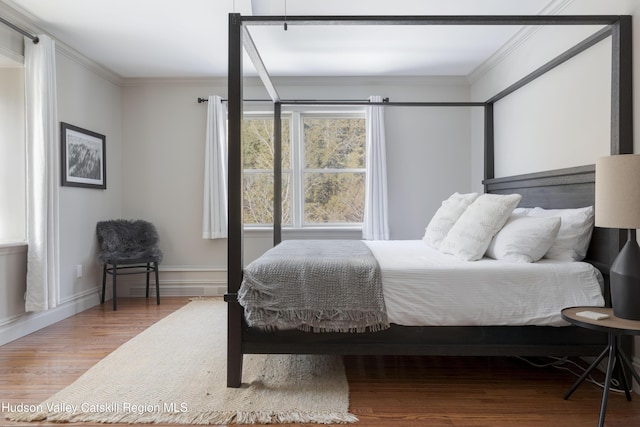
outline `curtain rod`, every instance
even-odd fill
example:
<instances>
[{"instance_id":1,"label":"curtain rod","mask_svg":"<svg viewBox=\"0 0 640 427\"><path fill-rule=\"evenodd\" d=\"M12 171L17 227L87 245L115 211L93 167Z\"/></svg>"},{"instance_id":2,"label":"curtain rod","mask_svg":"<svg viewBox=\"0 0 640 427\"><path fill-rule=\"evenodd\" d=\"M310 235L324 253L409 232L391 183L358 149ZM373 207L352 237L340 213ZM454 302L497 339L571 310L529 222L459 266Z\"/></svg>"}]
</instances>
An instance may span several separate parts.
<instances>
[{"instance_id":1,"label":"curtain rod","mask_svg":"<svg viewBox=\"0 0 640 427\"><path fill-rule=\"evenodd\" d=\"M247 102L274 102L270 99L245 99L242 101ZM198 103L203 103L208 102L208 98L206 98L198 97L197 100ZM221 101L223 102L227 102L228 100L224 98L222 98Z\"/></svg>"},{"instance_id":2,"label":"curtain rod","mask_svg":"<svg viewBox=\"0 0 640 427\"><path fill-rule=\"evenodd\" d=\"M382 102L360 101L352 101L310 100L297 100L288 101L284 100L279 103L283 105L335 105L361 105L365 106L370 105L378 106L399 107L485 107L485 102L438 102L403 102L405 101L393 102L389 101L389 98L385 98Z\"/></svg>"},{"instance_id":3,"label":"curtain rod","mask_svg":"<svg viewBox=\"0 0 640 427\"><path fill-rule=\"evenodd\" d=\"M371 103L367 100L283 100L279 103L292 105L293 104L331 104L329 105L338 104L350 104L348 103L358 104ZM243 102L274 102L270 99L244 99ZM200 103L208 102L208 98L197 97L197 102ZM383 103L389 103L389 97L383 99ZM228 100L223 98L221 101L226 103Z\"/></svg>"},{"instance_id":4,"label":"curtain rod","mask_svg":"<svg viewBox=\"0 0 640 427\"><path fill-rule=\"evenodd\" d=\"M38 37L33 35L18 27L12 23L1 17L0 16L0 21L12 29L18 32L32 40L35 45L39 42L39 38Z\"/></svg>"},{"instance_id":5,"label":"curtain rod","mask_svg":"<svg viewBox=\"0 0 640 427\"><path fill-rule=\"evenodd\" d=\"M331 106L346 105L377 105L393 107L393 106L400 107L486 107L486 102L471 102L467 101L451 102L391 102L388 97L381 102L373 102L366 100L283 100L278 104L285 105L327 105ZM245 102L274 102L269 99L246 99ZM208 99L199 97L197 99L198 103L208 102ZM222 99L222 102L227 102L227 99Z\"/></svg>"}]
</instances>

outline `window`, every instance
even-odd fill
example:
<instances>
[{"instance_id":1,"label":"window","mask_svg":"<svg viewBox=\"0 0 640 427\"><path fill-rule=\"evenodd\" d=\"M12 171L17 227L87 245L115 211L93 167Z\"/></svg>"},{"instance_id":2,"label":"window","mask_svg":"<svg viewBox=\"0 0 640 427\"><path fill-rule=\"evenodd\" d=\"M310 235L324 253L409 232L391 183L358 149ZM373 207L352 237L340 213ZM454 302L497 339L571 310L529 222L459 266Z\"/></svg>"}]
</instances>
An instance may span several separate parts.
<instances>
[{"instance_id":1,"label":"window","mask_svg":"<svg viewBox=\"0 0 640 427\"><path fill-rule=\"evenodd\" d=\"M0 242L22 242L26 240L26 155L24 103L24 68L14 67L0 68L0 115L1 119L0 124Z\"/></svg>"},{"instance_id":2,"label":"window","mask_svg":"<svg viewBox=\"0 0 640 427\"><path fill-rule=\"evenodd\" d=\"M242 125L243 164L244 173L243 194L243 214L245 224L260 225L265 225L273 223L273 162L274 155L273 134L273 118L265 115L252 115L244 117ZM290 119L282 118L282 164L283 176L282 183L283 193L282 197L283 203L282 224L291 224L291 206L289 194L291 185L290 176Z\"/></svg>"},{"instance_id":3,"label":"window","mask_svg":"<svg viewBox=\"0 0 640 427\"><path fill-rule=\"evenodd\" d=\"M365 186L365 120L363 112L331 112L293 111L282 114L282 195L283 205L282 225L297 228L323 226L348 226L359 225L363 222ZM244 191L244 222L249 225L265 225L273 223L273 119L270 114L246 114L243 123Z\"/></svg>"}]
</instances>

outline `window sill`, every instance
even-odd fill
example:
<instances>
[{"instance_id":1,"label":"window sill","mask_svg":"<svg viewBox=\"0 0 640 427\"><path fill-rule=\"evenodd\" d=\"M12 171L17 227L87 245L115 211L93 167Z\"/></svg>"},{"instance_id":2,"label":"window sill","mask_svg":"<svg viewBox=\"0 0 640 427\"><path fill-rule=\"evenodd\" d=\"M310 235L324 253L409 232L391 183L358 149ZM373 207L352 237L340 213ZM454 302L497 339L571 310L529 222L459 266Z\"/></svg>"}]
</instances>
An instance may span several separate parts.
<instances>
[{"instance_id":1,"label":"window sill","mask_svg":"<svg viewBox=\"0 0 640 427\"><path fill-rule=\"evenodd\" d=\"M26 241L18 242L4 242L0 241L0 255L5 255L13 253L20 253L27 252L28 245Z\"/></svg>"},{"instance_id":2,"label":"window sill","mask_svg":"<svg viewBox=\"0 0 640 427\"><path fill-rule=\"evenodd\" d=\"M282 228L282 239L362 239L362 229L359 225L353 227L308 227L296 229L290 228ZM271 227L244 227L244 236L247 238L270 238L274 235Z\"/></svg>"}]
</instances>

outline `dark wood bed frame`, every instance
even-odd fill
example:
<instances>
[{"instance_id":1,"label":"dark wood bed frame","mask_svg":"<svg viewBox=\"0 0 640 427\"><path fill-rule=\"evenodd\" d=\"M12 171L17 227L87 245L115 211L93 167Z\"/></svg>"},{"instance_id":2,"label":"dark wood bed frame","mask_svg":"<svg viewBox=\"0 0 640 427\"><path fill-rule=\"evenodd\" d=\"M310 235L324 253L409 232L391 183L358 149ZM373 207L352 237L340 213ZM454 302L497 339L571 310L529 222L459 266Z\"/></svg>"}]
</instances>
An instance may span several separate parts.
<instances>
[{"instance_id":1,"label":"dark wood bed frame","mask_svg":"<svg viewBox=\"0 0 640 427\"><path fill-rule=\"evenodd\" d=\"M242 104L242 46L246 49L274 103L275 133L276 146L280 139L279 119L281 105L289 103L280 99L245 25L283 25L285 17L245 17L232 13L229 18L228 135L229 143L229 220L228 259L228 291L224 298L228 303L227 381L228 387L240 387L242 378L243 354L288 354L401 355L548 356L598 356L608 341L606 335L582 328L529 326L409 327L395 325L381 332L356 334L338 333L307 333L299 331L283 331L267 332L247 327L242 309L236 299L242 280L243 268L242 169L241 138ZM384 17L374 16L340 17L333 16L307 17L287 16L289 24L320 24L365 25L369 24L406 25L600 25L604 28L493 97L482 103L414 103L420 106L435 106L464 105L484 108L485 122L485 191L491 193L521 193L523 197L520 207L574 208L594 205L595 169L593 165L494 179L493 105L501 99L607 37L612 40L611 131L611 154L633 153L631 34L631 16L404 16ZM595 228L586 260L599 268L605 277L605 297L609 305L608 268L626 239L620 231ZM279 201L276 196L274 235L276 244L280 237ZM279 194L280 167L277 154L274 169L276 179L275 194Z\"/></svg>"}]
</instances>

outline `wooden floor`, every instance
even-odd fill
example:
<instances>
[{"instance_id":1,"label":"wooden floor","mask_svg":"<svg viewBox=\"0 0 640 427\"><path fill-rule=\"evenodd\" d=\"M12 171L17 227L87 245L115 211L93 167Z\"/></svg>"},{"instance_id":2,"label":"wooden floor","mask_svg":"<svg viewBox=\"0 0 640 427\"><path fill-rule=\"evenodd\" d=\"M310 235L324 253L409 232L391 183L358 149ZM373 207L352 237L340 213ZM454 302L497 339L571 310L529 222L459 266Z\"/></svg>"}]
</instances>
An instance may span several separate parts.
<instances>
[{"instance_id":1,"label":"wooden floor","mask_svg":"<svg viewBox=\"0 0 640 427\"><path fill-rule=\"evenodd\" d=\"M516 358L436 357L351 357L344 358L350 386L351 411L361 419L355 426L398 427L422 426L437 427L444 426L487 427L540 426L584 427L597 425L602 392L596 385L584 383L567 402L561 397L576 379L572 373L550 367L538 368ZM118 311L114 313L109 304L93 308L0 348L0 404L38 404L74 381L84 372L120 345L157 321L187 303L187 298L164 297L160 306L141 298L119 299ZM635 395L633 402L627 402L623 394L610 393L606 426L615 427L640 426L640 397ZM23 426L32 424L8 422L1 416L0 426ZM59 424L31 423L35 425L59 426Z\"/></svg>"}]
</instances>

